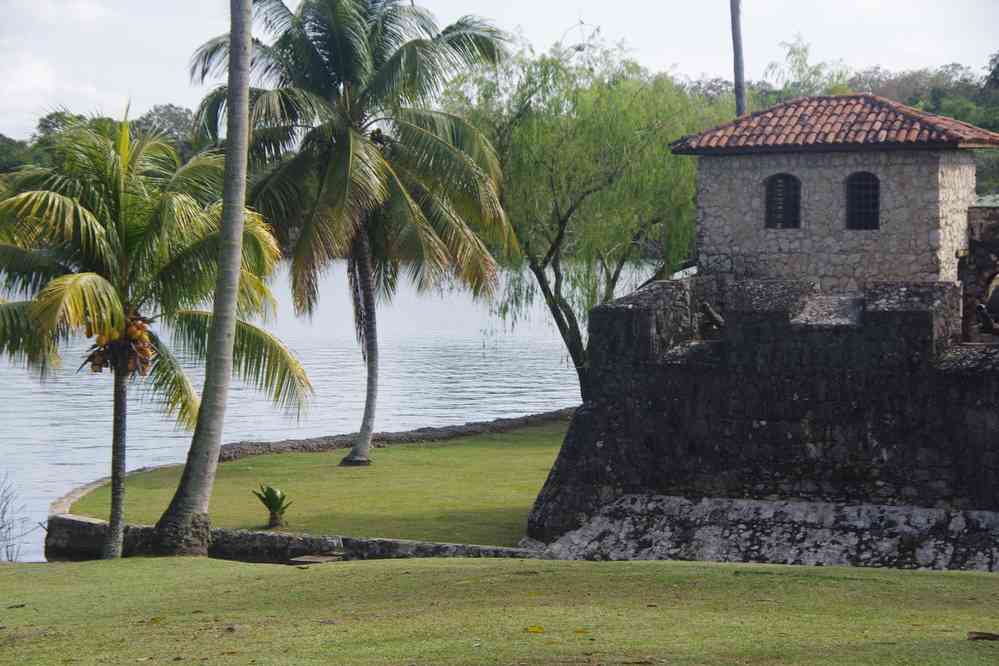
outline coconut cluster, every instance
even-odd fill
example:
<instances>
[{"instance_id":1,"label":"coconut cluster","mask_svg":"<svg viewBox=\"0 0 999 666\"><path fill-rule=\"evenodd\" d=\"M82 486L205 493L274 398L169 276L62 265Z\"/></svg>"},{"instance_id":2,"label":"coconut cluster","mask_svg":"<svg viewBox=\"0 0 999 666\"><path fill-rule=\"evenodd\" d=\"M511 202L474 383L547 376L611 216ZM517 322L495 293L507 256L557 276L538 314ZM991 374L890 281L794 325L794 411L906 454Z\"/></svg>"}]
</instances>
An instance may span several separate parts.
<instances>
[{"instance_id":1,"label":"coconut cluster","mask_svg":"<svg viewBox=\"0 0 999 666\"><path fill-rule=\"evenodd\" d=\"M155 351L150 341L148 330L149 320L137 315L129 316L124 331L113 330L107 334L98 334L86 362L90 364L92 373L100 373L106 368L114 372L113 362L117 354L124 353L128 355L128 373L146 376L149 372ZM88 337L92 337L92 331L87 330Z\"/></svg>"}]
</instances>

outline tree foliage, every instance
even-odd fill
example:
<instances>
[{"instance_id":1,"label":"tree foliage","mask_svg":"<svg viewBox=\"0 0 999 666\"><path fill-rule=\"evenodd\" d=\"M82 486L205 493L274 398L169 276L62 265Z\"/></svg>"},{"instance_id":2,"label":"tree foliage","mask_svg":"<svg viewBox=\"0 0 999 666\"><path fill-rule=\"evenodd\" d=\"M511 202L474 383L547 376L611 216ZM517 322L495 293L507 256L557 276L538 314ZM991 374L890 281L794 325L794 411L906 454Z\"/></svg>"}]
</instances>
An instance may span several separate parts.
<instances>
[{"instance_id":1,"label":"tree foliage","mask_svg":"<svg viewBox=\"0 0 999 666\"><path fill-rule=\"evenodd\" d=\"M30 145L26 142L13 139L0 133L0 174L10 172L21 166L25 165L31 161L31 150Z\"/></svg>"},{"instance_id":2,"label":"tree foliage","mask_svg":"<svg viewBox=\"0 0 999 666\"><path fill-rule=\"evenodd\" d=\"M368 397L356 452L369 445L378 377L374 292L391 295L401 274L406 274L425 289L452 278L481 294L493 289L497 267L482 237L504 238L507 227L498 194L499 171L493 150L483 135L461 117L431 107L446 79L468 66L499 60L505 36L487 22L469 15L441 28L426 9L401 0L303 0L294 10L279 0L259 0L253 4L264 38L255 42L251 67L254 86L250 89L251 152L255 173L249 201L277 226L287 251L296 310L310 313L318 300L319 277L335 259L346 259L357 333L368 362ZM229 58L227 35L205 42L193 56L191 72L195 81L203 82L227 69ZM196 123L218 141L228 92L223 85L209 94L199 108Z\"/></svg>"},{"instance_id":3,"label":"tree foliage","mask_svg":"<svg viewBox=\"0 0 999 666\"><path fill-rule=\"evenodd\" d=\"M498 67L482 68L455 81L446 92L445 107L463 115L490 135L503 171L502 200L521 252L506 261L512 269L498 309L505 316L516 317L538 297L543 298L575 364L585 394L587 360L584 327L588 308L613 298L625 275L643 262L653 262L661 275L689 256L693 227L695 168L693 160L669 154L670 141L730 116L732 112L693 96L667 75L654 75L626 58L622 51L592 40L570 47L559 45L539 56L526 49ZM522 267L530 271L532 283L523 281Z\"/></svg>"},{"instance_id":4,"label":"tree foliage","mask_svg":"<svg viewBox=\"0 0 999 666\"><path fill-rule=\"evenodd\" d=\"M94 339L84 363L98 373L109 366L116 377L112 487L123 488L126 396L123 379L144 377L147 394L182 426L192 427L198 411L198 397L162 331L174 331L176 346L189 357L204 360L207 350L199 333L212 314L197 309L212 301L220 239L222 158L218 153L204 153L182 164L171 146L155 135L132 134L128 121L73 123L46 136L50 165L25 166L7 179L7 190L0 202L0 353L45 373L60 362L60 347L76 334ZM245 323L237 353L237 371L285 405L302 406L312 389L299 362L283 345L263 330ZM277 243L259 215L249 213L244 238L240 306L243 315L262 315L274 307L266 282L280 258ZM113 505L108 555L121 554L122 509L119 492Z\"/></svg>"},{"instance_id":5,"label":"tree foliage","mask_svg":"<svg viewBox=\"0 0 999 666\"><path fill-rule=\"evenodd\" d=\"M168 103L155 105L148 111L137 118L132 124L133 130L143 134L159 134L174 147L184 162L194 155L199 147L195 140L194 115L193 111L187 108Z\"/></svg>"}]
</instances>

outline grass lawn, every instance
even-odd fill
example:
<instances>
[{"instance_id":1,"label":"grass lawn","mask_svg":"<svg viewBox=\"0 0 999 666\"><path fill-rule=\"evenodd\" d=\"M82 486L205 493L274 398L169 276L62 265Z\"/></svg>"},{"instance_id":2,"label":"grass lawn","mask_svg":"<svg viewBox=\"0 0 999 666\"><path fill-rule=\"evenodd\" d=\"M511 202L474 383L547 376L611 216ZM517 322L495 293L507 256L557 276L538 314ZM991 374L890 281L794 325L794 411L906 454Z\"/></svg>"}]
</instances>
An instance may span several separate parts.
<instances>
[{"instance_id":1,"label":"grass lawn","mask_svg":"<svg viewBox=\"0 0 999 666\"><path fill-rule=\"evenodd\" d=\"M193 664L823 664L999 664L999 643L968 642L966 631L999 631L999 576L987 574L653 562L604 563L509 560L399 560L355 562L301 568L208 560L135 558L116 562L0 566L0 664L188 663Z\"/></svg>"},{"instance_id":2,"label":"grass lawn","mask_svg":"<svg viewBox=\"0 0 999 666\"><path fill-rule=\"evenodd\" d=\"M216 526L255 529L266 525L267 512L251 492L264 482L284 490L294 503L287 515L287 531L365 537L380 537L513 546L524 536L527 515L553 463L567 427L567 420L506 433L479 436L439 443L396 445L374 450L375 464L366 468L344 468L337 465L345 452L256 456L220 465L211 506L212 521ZM133 523L154 524L169 501L177 485L181 467L129 476L126 486L126 520ZM74 504L72 512L107 519L110 492L106 485Z\"/></svg>"}]
</instances>

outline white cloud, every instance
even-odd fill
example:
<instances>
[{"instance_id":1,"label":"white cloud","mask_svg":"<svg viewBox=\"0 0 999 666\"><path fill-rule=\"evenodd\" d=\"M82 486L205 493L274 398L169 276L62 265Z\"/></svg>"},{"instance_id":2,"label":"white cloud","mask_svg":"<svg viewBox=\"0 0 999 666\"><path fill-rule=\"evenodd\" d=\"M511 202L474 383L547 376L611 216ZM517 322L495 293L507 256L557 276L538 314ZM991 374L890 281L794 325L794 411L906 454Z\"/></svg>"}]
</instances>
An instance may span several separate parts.
<instances>
[{"instance_id":1,"label":"white cloud","mask_svg":"<svg viewBox=\"0 0 999 666\"><path fill-rule=\"evenodd\" d=\"M83 22L93 22L108 17L111 13L111 9L99 0L13 0L15 12L46 22L64 21L68 19Z\"/></svg>"},{"instance_id":2,"label":"white cloud","mask_svg":"<svg viewBox=\"0 0 999 666\"><path fill-rule=\"evenodd\" d=\"M0 110L5 120L5 131L16 137L25 138L33 131L38 117L51 111L65 106L76 111L97 108L103 97L94 85L62 76L54 65L44 60L24 53L15 53L11 58L0 60Z\"/></svg>"}]
</instances>

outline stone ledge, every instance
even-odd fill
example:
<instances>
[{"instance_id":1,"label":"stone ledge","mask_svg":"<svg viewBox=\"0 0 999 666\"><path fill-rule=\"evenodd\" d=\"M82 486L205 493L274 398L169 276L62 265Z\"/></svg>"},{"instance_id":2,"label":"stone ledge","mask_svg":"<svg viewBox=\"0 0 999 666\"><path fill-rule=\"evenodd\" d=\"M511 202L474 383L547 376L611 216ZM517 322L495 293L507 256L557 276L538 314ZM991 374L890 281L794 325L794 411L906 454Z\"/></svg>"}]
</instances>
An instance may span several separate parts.
<instances>
[{"instance_id":1,"label":"stone ledge","mask_svg":"<svg viewBox=\"0 0 999 666\"><path fill-rule=\"evenodd\" d=\"M327 535L312 535L217 528L212 530L212 540L208 557L245 562L285 564L296 558L308 555L342 555L344 560L444 557L530 558L539 556L539 551L521 548L377 538L361 538ZM51 561L96 559L100 556L107 525L105 521L69 514L49 516L45 547L47 559ZM145 525L126 525L123 556L139 556L151 554L154 527Z\"/></svg>"},{"instance_id":2,"label":"stone ledge","mask_svg":"<svg viewBox=\"0 0 999 666\"><path fill-rule=\"evenodd\" d=\"M494 419L490 421L472 422L460 425L436 427L426 427L408 431L394 432L381 432L373 434L373 445L377 447L393 444L397 444L442 441L483 434L502 433L521 428L571 418L576 407L519 417ZM258 442L242 441L223 445L220 456L220 463L256 455L301 452L321 452L349 448L356 437L356 433L321 437L270 442Z\"/></svg>"},{"instance_id":3,"label":"stone ledge","mask_svg":"<svg viewBox=\"0 0 999 666\"><path fill-rule=\"evenodd\" d=\"M627 495L601 509L581 527L562 536L547 549L546 555L558 559L617 560L698 560L763 563L999 571L999 513L866 504L854 505L813 502L775 501L711 498L698 500L662 495Z\"/></svg>"}]
</instances>

